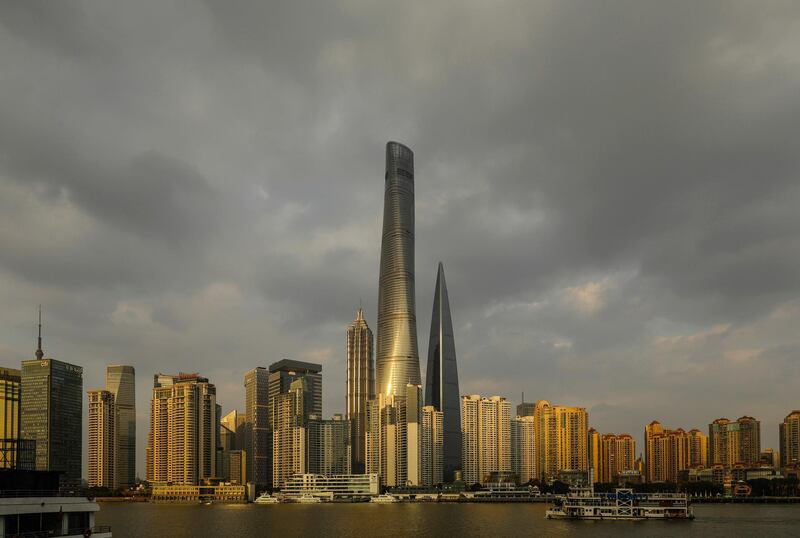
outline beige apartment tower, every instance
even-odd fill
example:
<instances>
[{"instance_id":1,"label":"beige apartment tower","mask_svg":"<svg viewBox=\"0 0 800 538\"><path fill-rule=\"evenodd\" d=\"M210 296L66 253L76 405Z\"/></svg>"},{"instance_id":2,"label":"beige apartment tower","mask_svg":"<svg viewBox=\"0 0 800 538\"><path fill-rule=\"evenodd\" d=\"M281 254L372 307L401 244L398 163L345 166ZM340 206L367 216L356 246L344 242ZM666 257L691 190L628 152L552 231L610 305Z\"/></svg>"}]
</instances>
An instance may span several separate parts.
<instances>
[{"instance_id":1,"label":"beige apartment tower","mask_svg":"<svg viewBox=\"0 0 800 538\"><path fill-rule=\"evenodd\" d=\"M89 390L88 396L88 487L101 487L114 490L117 486L116 469L116 457L118 453L116 445L116 430L117 418L114 394L106 390Z\"/></svg>"},{"instance_id":2,"label":"beige apartment tower","mask_svg":"<svg viewBox=\"0 0 800 538\"><path fill-rule=\"evenodd\" d=\"M543 480L553 480L558 478L560 471L573 471L587 472L589 455L587 447L588 429L588 414L585 408L578 407L552 406L545 400L539 400L534 407L534 417L537 430L536 452L538 463L538 471Z\"/></svg>"},{"instance_id":3,"label":"beige apartment tower","mask_svg":"<svg viewBox=\"0 0 800 538\"><path fill-rule=\"evenodd\" d=\"M536 426L535 417L530 415L518 416L511 420L511 443L512 453L511 460L512 472L516 474L519 484L525 484L539 477L538 462L536 455Z\"/></svg>"},{"instance_id":4,"label":"beige apartment tower","mask_svg":"<svg viewBox=\"0 0 800 538\"><path fill-rule=\"evenodd\" d=\"M387 394L379 393L374 400L370 401L367 408L367 427L365 443L366 461L366 473L378 473L382 486L389 487L421 484L423 460L422 449L422 386L409 384L403 392Z\"/></svg>"},{"instance_id":5,"label":"beige apartment tower","mask_svg":"<svg viewBox=\"0 0 800 538\"><path fill-rule=\"evenodd\" d=\"M219 425L216 408L216 387L198 374L181 373L177 375L155 374L151 405L151 425L147 448L147 480L155 484L198 485L201 480L216 477L217 473L216 453Z\"/></svg>"},{"instance_id":6,"label":"beige apartment tower","mask_svg":"<svg viewBox=\"0 0 800 538\"><path fill-rule=\"evenodd\" d=\"M430 486L443 483L444 478L444 458L443 447L444 439L443 412L439 411L433 406L423 406L422 411L422 473L421 484Z\"/></svg>"},{"instance_id":7,"label":"beige apartment tower","mask_svg":"<svg viewBox=\"0 0 800 538\"><path fill-rule=\"evenodd\" d=\"M800 410L794 410L789 414L779 426L780 458L780 464L781 468L792 468L800 465Z\"/></svg>"},{"instance_id":8,"label":"beige apartment tower","mask_svg":"<svg viewBox=\"0 0 800 538\"><path fill-rule=\"evenodd\" d=\"M738 464L751 465L758 463L760 459L760 422L752 417L742 416L734 422L724 418L717 419L710 424L708 440L709 446L709 461L711 465L718 464L728 467Z\"/></svg>"},{"instance_id":9,"label":"beige apartment tower","mask_svg":"<svg viewBox=\"0 0 800 538\"><path fill-rule=\"evenodd\" d=\"M505 398L499 396L483 397L479 395L462 396L461 420L462 424L462 471L464 481L469 485L488 482L492 473L511 472L511 405Z\"/></svg>"}]
</instances>

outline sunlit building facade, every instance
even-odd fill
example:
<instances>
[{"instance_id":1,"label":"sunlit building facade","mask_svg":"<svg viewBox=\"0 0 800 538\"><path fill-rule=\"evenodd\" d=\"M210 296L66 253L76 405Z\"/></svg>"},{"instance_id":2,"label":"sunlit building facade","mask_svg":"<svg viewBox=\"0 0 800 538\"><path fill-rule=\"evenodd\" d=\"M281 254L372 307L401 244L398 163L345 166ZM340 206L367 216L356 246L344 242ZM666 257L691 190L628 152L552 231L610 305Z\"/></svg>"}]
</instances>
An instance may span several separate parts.
<instances>
[{"instance_id":1,"label":"sunlit building facade","mask_svg":"<svg viewBox=\"0 0 800 538\"><path fill-rule=\"evenodd\" d=\"M217 416L216 387L205 378L195 373L181 373L177 375L155 374L151 403L151 424L146 455L148 481L155 484L198 485L203 480L215 478L217 474L217 446L219 422Z\"/></svg>"},{"instance_id":2,"label":"sunlit building facade","mask_svg":"<svg viewBox=\"0 0 800 538\"><path fill-rule=\"evenodd\" d=\"M529 415L527 416L517 416L511 420L511 463L512 471L517 477L519 483L524 484L539 478L536 453L536 424L534 416Z\"/></svg>"},{"instance_id":3,"label":"sunlit building facade","mask_svg":"<svg viewBox=\"0 0 800 538\"><path fill-rule=\"evenodd\" d=\"M385 395L402 394L407 384L421 385L418 349L415 302L414 217L414 154L409 148L397 142L388 142L386 146L386 162L384 208L379 279L376 354L377 393Z\"/></svg>"},{"instance_id":4,"label":"sunlit building facade","mask_svg":"<svg viewBox=\"0 0 800 538\"><path fill-rule=\"evenodd\" d=\"M489 482L492 473L511 473L511 405L505 398L499 396L483 397L479 395L462 396L461 418L462 422L462 467L463 479L467 484L484 483Z\"/></svg>"},{"instance_id":5,"label":"sunlit building facade","mask_svg":"<svg viewBox=\"0 0 800 538\"><path fill-rule=\"evenodd\" d=\"M780 463L781 468L794 467L800 465L800 410L795 410L785 417L779 428L779 437L780 447L779 449Z\"/></svg>"},{"instance_id":6,"label":"sunlit building facade","mask_svg":"<svg viewBox=\"0 0 800 538\"><path fill-rule=\"evenodd\" d=\"M118 452L116 445L117 438L116 433L117 418L114 394L106 390L89 390L88 395L88 486L93 487L100 487L112 489L117 488L116 465L116 459Z\"/></svg>"},{"instance_id":7,"label":"sunlit building facade","mask_svg":"<svg viewBox=\"0 0 800 538\"><path fill-rule=\"evenodd\" d=\"M760 442L760 422L752 417L744 416L733 422L726 418L721 418L714 421L709 425L709 461L710 465L717 464L730 467L738 463L746 465L752 465L759 462L761 449Z\"/></svg>"}]
</instances>

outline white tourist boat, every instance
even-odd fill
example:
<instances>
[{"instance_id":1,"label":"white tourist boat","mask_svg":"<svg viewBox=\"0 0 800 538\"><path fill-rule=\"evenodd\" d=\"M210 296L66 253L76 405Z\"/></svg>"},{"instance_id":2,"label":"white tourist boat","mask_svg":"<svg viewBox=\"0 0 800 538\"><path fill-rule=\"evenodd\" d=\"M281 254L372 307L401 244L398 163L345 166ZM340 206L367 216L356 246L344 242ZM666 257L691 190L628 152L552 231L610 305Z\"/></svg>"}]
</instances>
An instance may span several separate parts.
<instances>
[{"instance_id":1,"label":"white tourist boat","mask_svg":"<svg viewBox=\"0 0 800 538\"><path fill-rule=\"evenodd\" d=\"M675 493L635 493L630 488L618 488L612 493L595 493L592 487L571 488L567 495L560 495L555 498L554 506L546 511L546 519L619 520L676 519L690 520L694 518L688 495Z\"/></svg>"},{"instance_id":2,"label":"white tourist boat","mask_svg":"<svg viewBox=\"0 0 800 538\"><path fill-rule=\"evenodd\" d=\"M314 504L322 502L320 498L309 494L303 494L293 502L299 503L306 504Z\"/></svg>"},{"instance_id":3,"label":"white tourist boat","mask_svg":"<svg viewBox=\"0 0 800 538\"><path fill-rule=\"evenodd\" d=\"M397 503L401 501L398 498L388 493L384 493L386 494L379 495L371 498L370 501L371 503L384 504L393 503Z\"/></svg>"},{"instance_id":4,"label":"white tourist boat","mask_svg":"<svg viewBox=\"0 0 800 538\"><path fill-rule=\"evenodd\" d=\"M265 492L253 501L256 504L278 504L282 501L276 497L272 496Z\"/></svg>"}]
</instances>

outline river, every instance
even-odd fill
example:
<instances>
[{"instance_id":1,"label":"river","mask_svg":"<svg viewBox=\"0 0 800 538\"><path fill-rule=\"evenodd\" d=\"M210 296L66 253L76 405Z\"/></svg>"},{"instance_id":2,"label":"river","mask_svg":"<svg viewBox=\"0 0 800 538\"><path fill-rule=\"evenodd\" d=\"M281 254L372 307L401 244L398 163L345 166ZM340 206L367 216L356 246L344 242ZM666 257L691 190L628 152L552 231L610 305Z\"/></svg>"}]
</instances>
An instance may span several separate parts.
<instances>
[{"instance_id":1,"label":"river","mask_svg":"<svg viewBox=\"0 0 800 538\"><path fill-rule=\"evenodd\" d=\"M553 521L544 519L545 504L433 504L417 503L386 505L369 504L267 505L178 505L139 503L103 503L96 519L96 525L111 525L114 538L139 537L162 537L267 536L284 538L295 536L388 537L411 536L419 537L526 536L560 537L564 536L609 537L613 536L662 537L674 536L683 538L725 536L787 537L800 535L800 505L694 505L696 519L692 521L603 522L597 521Z\"/></svg>"}]
</instances>

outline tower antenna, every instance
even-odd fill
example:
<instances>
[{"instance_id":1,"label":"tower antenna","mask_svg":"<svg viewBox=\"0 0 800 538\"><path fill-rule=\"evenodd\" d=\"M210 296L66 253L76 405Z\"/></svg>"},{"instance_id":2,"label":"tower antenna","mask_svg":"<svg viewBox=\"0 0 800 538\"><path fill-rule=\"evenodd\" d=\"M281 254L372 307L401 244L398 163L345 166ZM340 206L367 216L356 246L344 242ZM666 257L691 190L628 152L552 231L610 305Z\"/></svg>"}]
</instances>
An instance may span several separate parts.
<instances>
[{"instance_id":1,"label":"tower antenna","mask_svg":"<svg viewBox=\"0 0 800 538\"><path fill-rule=\"evenodd\" d=\"M40 303L38 310L38 332L37 349L35 355L38 360L42 360L44 354L42 348L42 338L41 334L42 324L42 308Z\"/></svg>"}]
</instances>

